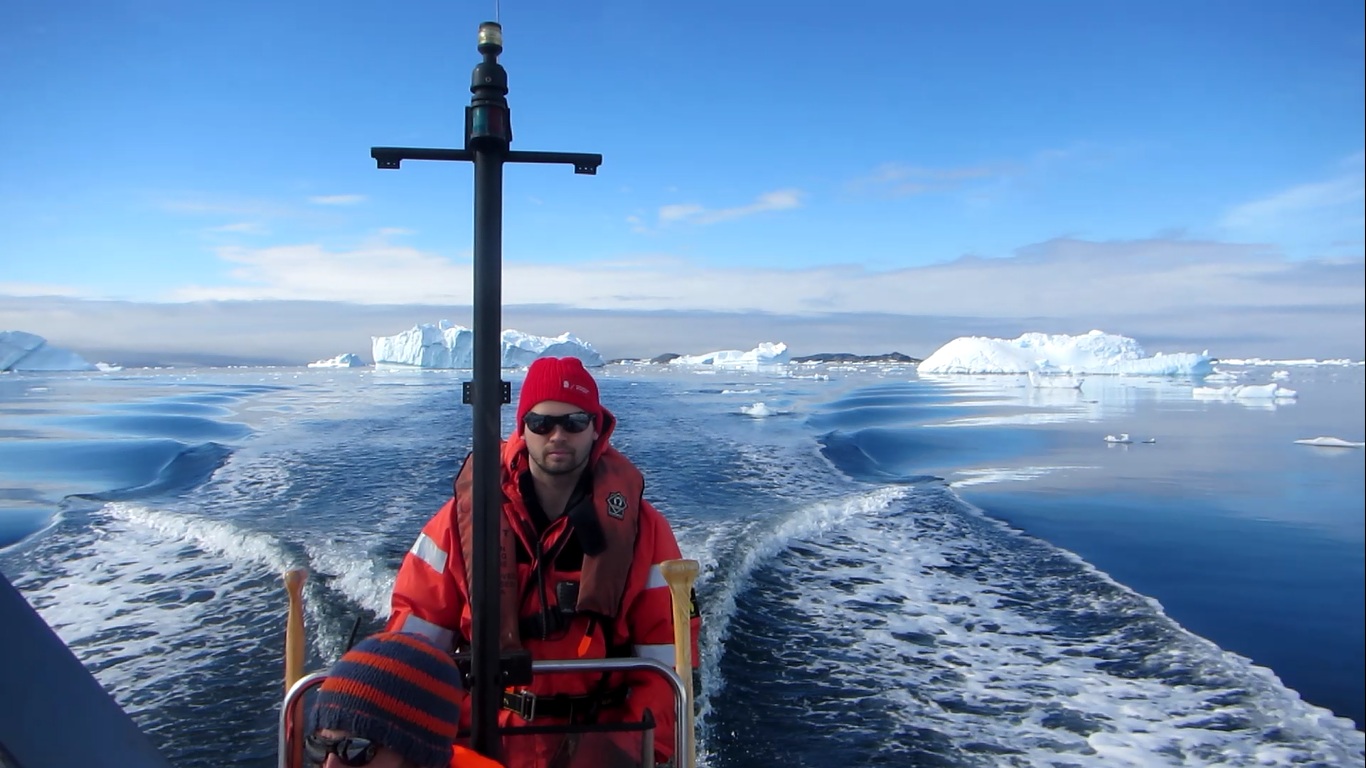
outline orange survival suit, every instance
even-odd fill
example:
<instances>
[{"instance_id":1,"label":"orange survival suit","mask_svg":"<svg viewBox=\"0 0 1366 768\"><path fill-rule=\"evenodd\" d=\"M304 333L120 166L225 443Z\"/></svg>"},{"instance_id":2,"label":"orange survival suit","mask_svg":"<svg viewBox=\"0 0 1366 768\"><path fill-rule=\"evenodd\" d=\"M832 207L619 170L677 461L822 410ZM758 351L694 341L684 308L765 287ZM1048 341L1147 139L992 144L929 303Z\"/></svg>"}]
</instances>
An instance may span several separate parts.
<instances>
[{"instance_id":1,"label":"orange survival suit","mask_svg":"<svg viewBox=\"0 0 1366 768\"><path fill-rule=\"evenodd\" d=\"M672 600L658 565L682 556L668 521L642 497L643 477L632 463L608 444L616 419L604 407L600 432L578 488L565 513L538 530L529 507L538 509L529 475L527 447L520 433L503 442L499 480L503 494L501 526L500 640L504 650L523 646L537 660L638 656L674 665ZM443 647L466 651L473 629L469 590L473 548L472 463L468 456L456 480L454 496L428 521L402 563L395 584L387 630L423 633ZM666 762L675 751L673 689L655 673L541 674L529 688L505 691L499 725L638 722L647 708L655 718L655 760ZM507 737L502 758L508 768L550 768L565 746L561 735ZM696 659L700 622L694 605L691 621L692 655ZM585 754L568 765L583 765L603 759Z\"/></svg>"}]
</instances>

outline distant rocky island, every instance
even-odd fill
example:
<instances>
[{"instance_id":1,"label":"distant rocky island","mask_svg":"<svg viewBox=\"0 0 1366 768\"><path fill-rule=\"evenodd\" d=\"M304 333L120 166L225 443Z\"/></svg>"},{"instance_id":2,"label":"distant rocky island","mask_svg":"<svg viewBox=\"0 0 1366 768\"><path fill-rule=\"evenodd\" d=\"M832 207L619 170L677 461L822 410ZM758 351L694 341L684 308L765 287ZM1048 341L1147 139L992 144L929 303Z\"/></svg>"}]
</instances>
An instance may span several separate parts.
<instances>
[{"instance_id":1,"label":"distant rocky island","mask_svg":"<svg viewBox=\"0 0 1366 768\"><path fill-rule=\"evenodd\" d=\"M816 363L885 363L918 364L921 360L898 352L894 352L878 355L860 355L843 352L834 353L819 353L812 355L792 358L788 361L793 364ZM684 356L677 353L665 353L649 359L647 362L653 364L665 364ZM611 359L608 363L628 363L641 362L639 359Z\"/></svg>"},{"instance_id":2,"label":"distant rocky island","mask_svg":"<svg viewBox=\"0 0 1366 768\"><path fill-rule=\"evenodd\" d=\"M921 360L898 352L894 352L878 355L858 355L850 353L839 352L835 353L820 353L808 356L791 358L792 363L892 363L919 364Z\"/></svg>"}]
</instances>

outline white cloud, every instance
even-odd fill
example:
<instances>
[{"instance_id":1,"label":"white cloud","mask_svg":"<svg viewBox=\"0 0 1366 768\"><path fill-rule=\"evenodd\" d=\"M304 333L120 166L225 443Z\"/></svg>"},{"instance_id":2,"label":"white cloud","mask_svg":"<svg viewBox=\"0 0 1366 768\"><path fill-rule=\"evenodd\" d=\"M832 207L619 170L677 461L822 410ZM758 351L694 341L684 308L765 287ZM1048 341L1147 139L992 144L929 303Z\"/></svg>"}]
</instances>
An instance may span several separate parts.
<instances>
[{"instance_id":1,"label":"white cloud","mask_svg":"<svg viewBox=\"0 0 1366 768\"><path fill-rule=\"evenodd\" d=\"M1027 181L1042 178L1059 170L1073 171L1091 169L1108 164L1121 149L1099 147L1084 142L1063 148L1045 148L1018 159L944 167L932 167L900 162L887 162L877 166L870 172L846 183L846 190L855 194L869 194L894 198L920 195L957 193L973 204L989 203L1004 190Z\"/></svg>"},{"instance_id":2,"label":"white cloud","mask_svg":"<svg viewBox=\"0 0 1366 768\"><path fill-rule=\"evenodd\" d=\"M265 234L269 234L269 230L263 223L254 221L246 221L222 225L208 228L206 231L212 233L243 234L253 234L258 235Z\"/></svg>"},{"instance_id":3,"label":"white cloud","mask_svg":"<svg viewBox=\"0 0 1366 768\"><path fill-rule=\"evenodd\" d=\"M1269 195L1237 205L1226 211L1219 224L1234 236L1284 242L1327 244L1359 238L1363 225L1363 206L1366 202L1366 174L1363 170L1363 152L1356 152L1341 163L1341 171L1327 179L1299 184Z\"/></svg>"},{"instance_id":4,"label":"white cloud","mask_svg":"<svg viewBox=\"0 0 1366 768\"><path fill-rule=\"evenodd\" d=\"M289 207L267 200L195 194L189 194L184 196L163 200L159 204L162 209L172 213L194 215L219 215L250 219L276 218L291 215L294 211Z\"/></svg>"},{"instance_id":5,"label":"white cloud","mask_svg":"<svg viewBox=\"0 0 1366 768\"><path fill-rule=\"evenodd\" d=\"M1001 317L1053 314L1081 317L1119 313L1181 313L1190 308L1363 306L1362 260L1296 262L1259 246L1180 240L1097 242L1065 239L1028 247L1005 259L966 258L925 267L877 271L851 264L802 269L703 266L679 257L657 254L628 254L573 264L505 263L502 280L504 304L553 304L592 309L750 311L790 314L842 312ZM379 240L338 251L314 244L257 248L220 248L219 257L231 264L232 285L185 287L174 294L176 300L265 298L349 301L370 304L472 302L472 266L467 262Z\"/></svg>"},{"instance_id":6,"label":"white cloud","mask_svg":"<svg viewBox=\"0 0 1366 768\"><path fill-rule=\"evenodd\" d=\"M1261 199L1239 205L1229 210L1220 222L1223 226L1234 229L1256 228L1282 222L1286 219L1300 216L1327 208L1361 204L1363 200L1362 178L1348 176L1321 182L1302 184Z\"/></svg>"},{"instance_id":7,"label":"white cloud","mask_svg":"<svg viewBox=\"0 0 1366 768\"><path fill-rule=\"evenodd\" d=\"M1326 265L1292 262L1254 246L1178 241L1142 241L1111 243L1064 240L1039 244L1007 259L964 259L946 264L877 272L852 264L807 269L703 268L676 258L644 257L628 262L596 262L570 266L508 264L504 279L505 302L514 303L556 303L605 309L741 310L799 314L817 312L879 312L897 314L1009 317L1054 314L1082 317L1118 313L1180 313L1191 307L1277 307L1362 305L1361 281L1312 279ZM1352 268L1359 277L1360 261Z\"/></svg>"},{"instance_id":8,"label":"white cloud","mask_svg":"<svg viewBox=\"0 0 1366 768\"><path fill-rule=\"evenodd\" d=\"M588 338L603 349L630 342L633 354L712 349L767 340L803 341L806 352L875 347L925 354L957 335L980 333L1012 337L1026 331L1082 333L1093 328L1135 336L1151 351L1198 351L1207 347L1227 356L1361 356L1366 300L1364 260L1295 260L1258 246L1173 239L1109 242L1062 239L1023 248L1009 259L964 258L927 267L877 271L850 263L809 269L711 268L668 254L628 254L570 265L509 262L503 267L504 316L536 310L543 320L528 332L593 331ZM285 299L301 305L333 307L323 325L343 316L352 335L396 332L408 323L440 319L440 307L468 307L473 301L471 266L464 254L451 258L377 240L340 251L313 244L261 248L224 248L218 254L232 266L232 284L184 288L168 298L180 301ZM50 313L23 312L23 298L0 303L0 325L42 332L58 320ZM16 296L79 294L59 286L0 284L0 292ZM657 347L683 327L706 330L691 347ZM250 337L214 336L244 348L276 343L268 329ZM104 333L79 306L71 314L72 333ZM337 328L298 329L282 319L275 335L336 334ZM354 349L325 347L298 353L303 361ZM222 313L208 312L212 322L221 323ZM415 316L401 310L427 305ZM572 318L597 318L587 327Z\"/></svg>"},{"instance_id":9,"label":"white cloud","mask_svg":"<svg viewBox=\"0 0 1366 768\"><path fill-rule=\"evenodd\" d=\"M469 264L455 265L446 258L410 247L391 244L380 239L349 250L331 250L317 244L288 245L262 248L228 247L217 249L219 258L235 266L229 271L234 284L214 286L189 286L173 292L173 300L290 299L382 303L468 301L471 293L472 275Z\"/></svg>"},{"instance_id":10,"label":"white cloud","mask_svg":"<svg viewBox=\"0 0 1366 768\"><path fill-rule=\"evenodd\" d=\"M688 219L704 212L705 210L701 205L693 204L674 204L662 206L659 210L658 217L661 223L669 223Z\"/></svg>"},{"instance_id":11,"label":"white cloud","mask_svg":"<svg viewBox=\"0 0 1366 768\"><path fill-rule=\"evenodd\" d=\"M9 282L0 282L0 296L28 296L32 297L47 296L77 298L91 295L89 291L68 285L41 283Z\"/></svg>"},{"instance_id":12,"label":"white cloud","mask_svg":"<svg viewBox=\"0 0 1366 768\"><path fill-rule=\"evenodd\" d=\"M804 194L801 190L788 188L776 190L759 195L754 202L746 205L721 209L709 209L696 203L665 205L658 210L658 220L661 225L683 222L705 225L746 217L766 212L793 209L801 206Z\"/></svg>"},{"instance_id":13,"label":"white cloud","mask_svg":"<svg viewBox=\"0 0 1366 768\"><path fill-rule=\"evenodd\" d=\"M358 204L367 200L366 196L357 194L338 194L336 195L313 196L308 198L309 202L317 205L334 206L345 206Z\"/></svg>"},{"instance_id":14,"label":"white cloud","mask_svg":"<svg viewBox=\"0 0 1366 768\"><path fill-rule=\"evenodd\" d=\"M910 196L956 189L971 181L984 181L1008 175L1013 171L1007 166L984 165L944 168L925 167L893 162L889 162L878 166L868 175L855 179L848 184L850 190L856 192L870 192L895 197Z\"/></svg>"}]
</instances>

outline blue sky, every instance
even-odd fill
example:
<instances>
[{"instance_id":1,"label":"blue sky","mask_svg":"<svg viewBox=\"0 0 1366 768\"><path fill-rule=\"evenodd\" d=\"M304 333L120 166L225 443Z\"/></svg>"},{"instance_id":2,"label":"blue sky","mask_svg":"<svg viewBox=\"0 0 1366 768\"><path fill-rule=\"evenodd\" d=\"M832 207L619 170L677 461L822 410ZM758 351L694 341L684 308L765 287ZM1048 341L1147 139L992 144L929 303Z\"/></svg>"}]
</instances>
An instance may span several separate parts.
<instances>
[{"instance_id":1,"label":"blue sky","mask_svg":"<svg viewBox=\"0 0 1366 768\"><path fill-rule=\"evenodd\" d=\"M1018 318L1019 333L1036 317L1137 336L1138 317L1167 316L1196 305L1221 316L1271 310L1267 323L1296 324L1359 341L1362 328L1364 24L1361 2L1256 2L503 3L515 149L603 153L606 161L595 178L548 166L507 167L504 301L611 311L741 310L795 316L823 312ZM434 305L470 303L471 171L468 164L408 162L400 171L378 171L368 153L372 145L459 147L478 23L493 15L493 3L187 3L162 0L6 3L0 10L0 296L179 302L219 299L277 299Z\"/></svg>"}]
</instances>

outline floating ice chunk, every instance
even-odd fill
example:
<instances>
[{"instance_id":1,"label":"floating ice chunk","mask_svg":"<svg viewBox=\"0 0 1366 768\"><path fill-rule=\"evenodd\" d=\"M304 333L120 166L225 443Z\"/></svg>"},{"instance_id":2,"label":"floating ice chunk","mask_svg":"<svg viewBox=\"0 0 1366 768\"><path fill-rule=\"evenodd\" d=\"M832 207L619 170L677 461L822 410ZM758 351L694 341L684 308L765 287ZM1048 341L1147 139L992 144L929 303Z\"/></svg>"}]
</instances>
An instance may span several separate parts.
<instances>
[{"instance_id":1,"label":"floating ice chunk","mask_svg":"<svg viewBox=\"0 0 1366 768\"><path fill-rule=\"evenodd\" d=\"M1108 443L1119 444L1128 444L1133 442L1128 433L1121 433L1118 435L1106 435L1103 440Z\"/></svg>"},{"instance_id":2,"label":"floating ice chunk","mask_svg":"<svg viewBox=\"0 0 1366 768\"><path fill-rule=\"evenodd\" d=\"M1213 373L1207 375L1203 378L1207 382L1232 382L1237 381L1240 377L1239 373L1220 369L1216 367Z\"/></svg>"},{"instance_id":3,"label":"floating ice chunk","mask_svg":"<svg viewBox=\"0 0 1366 768\"><path fill-rule=\"evenodd\" d=\"M1361 448L1366 447L1366 443L1349 441L1335 437L1323 436L1312 438L1294 440L1296 444L1308 445L1322 447L1345 448Z\"/></svg>"},{"instance_id":4,"label":"floating ice chunk","mask_svg":"<svg viewBox=\"0 0 1366 768\"><path fill-rule=\"evenodd\" d=\"M750 350L721 350L695 355L683 355L669 360L671 365L711 365L721 367L750 367L762 365L786 365L790 360L790 354L785 342L764 342Z\"/></svg>"},{"instance_id":5,"label":"floating ice chunk","mask_svg":"<svg viewBox=\"0 0 1366 768\"><path fill-rule=\"evenodd\" d=\"M1294 399L1298 396L1296 391L1284 388L1274 383L1263 385L1243 385L1227 387L1193 387L1193 396L1197 399Z\"/></svg>"},{"instance_id":6,"label":"floating ice chunk","mask_svg":"<svg viewBox=\"0 0 1366 768\"><path fill-rule=\"evenodd\" d=\"M772 408L762 402L757 402L752 405L741 407L740 412L754 418L763 418L787 413L788 412Z\"/></svg>"},{"instance_id":7,"label":"floating ice chunk","mask_svg":"<svg viewBox=\"0 0 1366 768\"><path fill-rule=\"evenodd\" d=\"M307 367L312 368L342 368L361 367L365 365L362 359L355 353L345 353L333 358L309 363Z\"/></svg>"}]
</instances>

